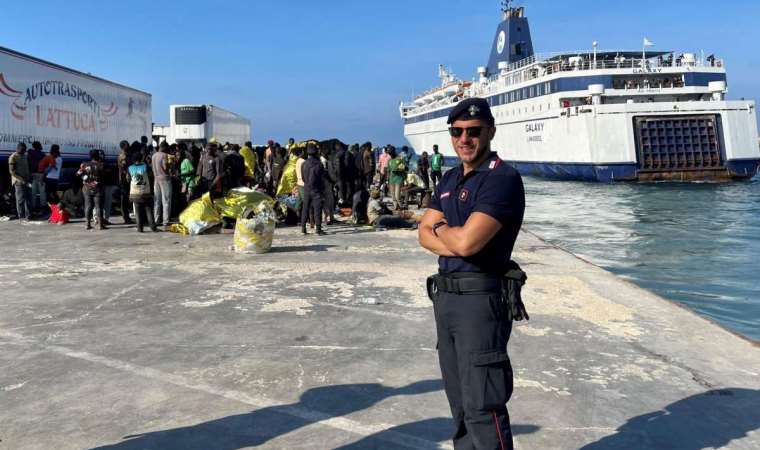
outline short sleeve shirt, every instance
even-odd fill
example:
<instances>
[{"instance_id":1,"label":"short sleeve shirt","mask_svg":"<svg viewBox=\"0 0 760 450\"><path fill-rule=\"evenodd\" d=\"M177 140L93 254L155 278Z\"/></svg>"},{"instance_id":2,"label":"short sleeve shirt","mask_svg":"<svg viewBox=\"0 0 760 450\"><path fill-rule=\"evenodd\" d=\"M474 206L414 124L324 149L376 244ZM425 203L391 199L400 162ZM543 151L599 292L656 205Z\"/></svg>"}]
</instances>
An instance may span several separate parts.
<instances>
[{"instance_id":1,"label":"short sleeve shirt","mask_svg":"<svg viewBox=\"0 0 760 450\"><path fill-rule=\"evenodd\" d=\"M502 227L480 252L469 257L439 257L439 270L444 273L467 272L490 273L500 275L505 273L518 234L523 220L525 205L525 195L521 176L515 169L500 159L493 151L486 161L465 176L462 165L447 171L436 188L430 203L430 208L441 211L450 226L463 226L472 213L477 212L486 214L500 222Z\"/></svg>"},{"instance_id":2,"label":"short sleeve shirt","mask_svg":"<svg viewBox=\"0 0 760 450\"><path fill-rule=\"evenodd\" d=\"M155 178L164 179L169 176L164 166L168 166L167 153L159 151L154 153L152 157L152 167Z\"/></svg>"}]
</instances>

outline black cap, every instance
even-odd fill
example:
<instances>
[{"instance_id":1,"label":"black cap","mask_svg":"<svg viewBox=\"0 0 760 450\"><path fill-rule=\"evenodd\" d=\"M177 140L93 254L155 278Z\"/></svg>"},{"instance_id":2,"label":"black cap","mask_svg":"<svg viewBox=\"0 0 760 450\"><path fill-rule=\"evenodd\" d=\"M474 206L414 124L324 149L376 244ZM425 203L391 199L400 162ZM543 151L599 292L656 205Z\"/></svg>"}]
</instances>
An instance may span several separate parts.
<instances>
[{"instance_id":1,"label":"black cap","mask_svg":"<svg viewBox=\"0 0 760 450\"><path fill-rule=\"evenodd\" d=\"M451 124L457 120L482 120L488 122L492 127L495 121L488 103L485 99L479 98L468 98L457 104L450 113L448 117L447 124Z\"/></svg>"}]
</instances>

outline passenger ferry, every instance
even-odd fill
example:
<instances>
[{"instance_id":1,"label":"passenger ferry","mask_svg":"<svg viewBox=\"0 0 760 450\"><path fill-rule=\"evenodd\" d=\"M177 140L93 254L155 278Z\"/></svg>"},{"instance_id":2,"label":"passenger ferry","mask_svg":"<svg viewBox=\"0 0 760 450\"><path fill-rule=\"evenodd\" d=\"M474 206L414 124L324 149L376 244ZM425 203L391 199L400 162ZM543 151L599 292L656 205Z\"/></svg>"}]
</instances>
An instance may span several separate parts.
<instances>
[{"instance_id":1,"label":"passenger ferry","mask_svg":"<svg viewBox=\"0 0 760 450\"><path fill-rule=\"evenodd\" d=\"M443 66L439 66L440 86L417 96L412 102L399 104L405 136L417 153L429 152L436 143L450 164L456 156L448 133L447 116L456 103L468 97L480 97L488 100L496 120L497 132L491 147L522 173L546 177L608 182L622 180L669 180L682 181L747 179L755 176L760 166L755 102L726 100L727 83L725 63L714 55L667 51L647 51L652 43L644 37L642 51L599 51L595 41L591 50L550 54L534 54L528 20L523 7L515 8L506 0L502 7L502 21L497 28L488 65L478 68L478 77L470 81L459 79Z\"/></svg>"}]
</instances>

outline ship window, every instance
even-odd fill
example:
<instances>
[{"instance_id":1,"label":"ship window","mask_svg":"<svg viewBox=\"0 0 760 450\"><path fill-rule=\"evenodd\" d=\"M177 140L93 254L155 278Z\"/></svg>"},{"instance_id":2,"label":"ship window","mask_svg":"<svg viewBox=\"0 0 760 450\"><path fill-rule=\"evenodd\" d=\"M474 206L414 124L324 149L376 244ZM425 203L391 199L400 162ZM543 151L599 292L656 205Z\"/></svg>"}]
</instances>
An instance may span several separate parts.
<instances>
[{"instance_id":1,"label":"ship window","mask_svg":"<svg viewBox=\"0 0 760 450\"><path fill-rule=\"evenodd\" d=\"M529 98L531 98L535 96L534 86L533 88L532 85L529 89Z\"/></svg>"},{"instance_id":2,"label":"ship window","mask_svg":"<svg viewBox=\"0 0 760 450\"><path fill-rule=\"evenodd\" d=\"M546 94L550 94L551 92L551 84L550 82L546 82L544 88L545 88L545 92Z\"/></svg>"},{"instance_id":3,"label":"ship window","mask_svg":"<svg viewBox=\"0 0 760 450\"><path fill-rule=\"evenodd\" d=\"M522 45L519 43L517 43L512 45L511 52L512 55L518 55L522 54Z\"/></svg>"}]
</instances>

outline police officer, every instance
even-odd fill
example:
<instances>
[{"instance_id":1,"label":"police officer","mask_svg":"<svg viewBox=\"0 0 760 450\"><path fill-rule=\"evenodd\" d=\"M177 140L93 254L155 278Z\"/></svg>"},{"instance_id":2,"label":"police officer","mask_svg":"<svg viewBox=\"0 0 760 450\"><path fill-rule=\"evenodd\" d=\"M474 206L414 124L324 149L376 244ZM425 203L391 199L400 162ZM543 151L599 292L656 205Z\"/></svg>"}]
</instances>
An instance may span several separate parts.
<instances>
[{"instance_id":1,"label":"police officer","mask_svg":"<svg viewBox=\"0 0 760 450\"><path fill-rule=\"evenodd\" d=\"M456 449L513 449L512 436L506 404L512 394L513 376L506 348L513 324L503 297L503 277L510 267L510 256L522 223L525 205L523 182L518 172L492 152L490 144L496 133L495 122L486 100L474 98L462 101L449 113L448 122L453 146L462 164L446 173L436 188L428 210L420 224L419 239L421 245L439 256L439 274L430 279L437 331L439 359L445 389L455 423L454 445Z\"/></svg>"}]
</instances>

